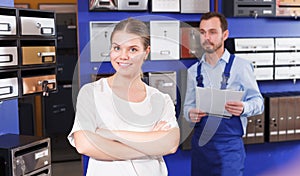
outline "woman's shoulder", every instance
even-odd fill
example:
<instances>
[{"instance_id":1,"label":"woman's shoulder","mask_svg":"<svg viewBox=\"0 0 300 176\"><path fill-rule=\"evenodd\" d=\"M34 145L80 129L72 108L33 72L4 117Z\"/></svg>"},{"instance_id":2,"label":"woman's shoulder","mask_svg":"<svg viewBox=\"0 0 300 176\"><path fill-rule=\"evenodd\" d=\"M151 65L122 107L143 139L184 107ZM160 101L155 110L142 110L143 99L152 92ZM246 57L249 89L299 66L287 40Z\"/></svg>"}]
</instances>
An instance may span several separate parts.
<instances>
[{"instance_id":1,"label":"woman's shoulder","mask_svg":"<svg viewBox=\"0 0 300 176\"><path fill-rule=\"evenodd\" d=\"M81 90L87 90L85 91L96 88L100 88L102 89L106 86L107 82L107 78L101 78L101 79L91 82L84 84L81 88Z\"/></svg>"},{"instance_id":2,"label":"woman's shoulder","mask_svg":"<svg viewBox=\"0 0 300 176\"><path fill-rule=\"evenodd\" d=\"M169 94L165 93L164 93L156 88L148 85L146 85L147 88L147 92L148 96L159 95L163 97L164 99L168 99L169 96L170 98Z\"/></svg>"}]
</instances>

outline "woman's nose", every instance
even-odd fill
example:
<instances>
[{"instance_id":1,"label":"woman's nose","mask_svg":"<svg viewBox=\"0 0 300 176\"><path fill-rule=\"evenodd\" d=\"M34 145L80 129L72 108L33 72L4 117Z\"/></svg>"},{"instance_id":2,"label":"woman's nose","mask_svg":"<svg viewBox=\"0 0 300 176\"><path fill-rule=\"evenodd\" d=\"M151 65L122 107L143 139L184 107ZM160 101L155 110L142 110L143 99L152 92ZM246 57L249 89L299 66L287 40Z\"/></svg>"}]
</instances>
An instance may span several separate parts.
<instances>
[{"instance_id":1,"label":"woman's nose","mask_svg":"<svg viewBox=\"0 0 300 176\"><path fill-rule=\"evenodd\" d=\"M129 59L128 52L125 50L121 50L120 54L120 58L123 59Z\"/></svg>"}]
</instances>

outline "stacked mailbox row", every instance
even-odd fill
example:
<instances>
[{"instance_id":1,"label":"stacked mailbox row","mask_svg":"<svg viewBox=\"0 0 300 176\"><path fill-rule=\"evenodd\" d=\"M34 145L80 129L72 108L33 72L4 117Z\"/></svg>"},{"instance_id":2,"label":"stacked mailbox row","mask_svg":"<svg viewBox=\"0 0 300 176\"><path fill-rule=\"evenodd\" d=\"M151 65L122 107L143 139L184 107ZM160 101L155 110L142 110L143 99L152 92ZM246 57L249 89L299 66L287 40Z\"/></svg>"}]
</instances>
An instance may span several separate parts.
<instances>
[{"instance_id":1,"label":"stacked mailbox row","mask_svg":"<svg viewBox=\"0 0 300 176\"><path fill-rule=\"evenodd\" d=\"M185 58L193 58L200 57L203 52L200 45L199 30L195 27L193 27L188 24L181 24L179 20L150 20L149 24L150 32L151 51L150 56L150 60L177 60ZM90 50L91 62L97 62L110 61L109 57L110 47L110 39L112 31L114 27L118 21L90 21Z\"/></svg>"},{"instance_id":2,"label":"stacked mailbox row","mask_svg":"<svg viewBox=\"0 0 300 176\"><path fill-rule=\"evenodd\" d=\"M270 142L284 141L299 140L300 138L300 111L299 106L300 100L300 96L285 96L283 97L270 97L269 100L269 116L268 137Z\"/></svg>"},{"instance_id":3,"label":"stacked mailbox row","mask_svg":"<svg viewBox=\"0 0 300 176\"><path fill-rule=\"evenodd\" d=\"M257 80L278 80L291 79L295 80L300 78L300 52L299 54L300 46L300 38L229 38L226 42L226 46L230 51L236 55L246 59L252 62L254 66L255 75Z\"/></svg>"},{"instance_id":4,"label":"stacked mailbox row","mask_svg":"<svg viewBox=\"0 0 300 176\"><path fill-rule=\"evenodd\" d=\"M148 0L113 0L109 1L105 0L89 0L89 10L92 11L112 11L110 10L117 11L146 11L149 9L153 12L170 12L191 13L201 13L208 12L210 9L210 0L152 0L148 2ZM149 3L149 5L151 8L147 8Z\"/></svg>"},{"instance_id":5,"label":"stacked mailbox row","mask_svg":"<svg viewBox=\"0 0 300 176\"><path fill-rule=\"evenodd\" d=\"M274 96L266 96L265 101L265 111L262 115L253 116L248 118L248 125L246 130L246 134L243 137L245 144L249 144L269 142L274 142L287 141L300 140L300 111L299 107L300 100L300 96Z\"/></svg>"},{"instance_id":6,"label":"stacked mailbox row","mask_svg":"<svg viewBox=\"0 0 300 176\"><path fill-rule=\"evenodd\" d=\"M0 100L24 96L26 95L43 92L45 96L48 92L56 89L56 40L55 19L55 15L53 12L14 8L0 7L0 73L1 71L0 80Z\"/></svg>"},{"instance_id":7,"label":"stacked mailbox row","mask_svg":"<svg viewBox=\"0 0 300 176\"><path fill-rule=\"evenodd\" d=\"M223 3L223 11L226 16L243 17L247 17L251 16L256 18L257 17L293 17L297 18L299 16L300 8L300 0L226 0L226 3Z\"/></svg>"}]
</instances>

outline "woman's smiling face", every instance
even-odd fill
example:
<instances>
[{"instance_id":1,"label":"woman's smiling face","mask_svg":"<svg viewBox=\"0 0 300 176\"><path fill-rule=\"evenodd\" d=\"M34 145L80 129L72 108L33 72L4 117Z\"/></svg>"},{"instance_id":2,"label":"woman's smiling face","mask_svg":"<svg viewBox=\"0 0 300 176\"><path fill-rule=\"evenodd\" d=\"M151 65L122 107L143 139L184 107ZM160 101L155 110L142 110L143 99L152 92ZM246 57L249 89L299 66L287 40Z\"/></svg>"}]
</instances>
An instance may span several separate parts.
<instances>
[{"instance_id":1,"label":"woman's smiling face","mask_svg":"<svg viewBox=\"0 0 300 176\"><path fill-rule=\"evenodd\" d=\"M144 61L147 57L149 53L150 49L150 47L149 47L145 49L141 37L137 35L123 31L116 31L112 37L110 55L111 63L114 68L118 74L121 74L125 76L134 76L132 77L139 75L141 72L141 68Z\"/></svg>"}]
</instances>

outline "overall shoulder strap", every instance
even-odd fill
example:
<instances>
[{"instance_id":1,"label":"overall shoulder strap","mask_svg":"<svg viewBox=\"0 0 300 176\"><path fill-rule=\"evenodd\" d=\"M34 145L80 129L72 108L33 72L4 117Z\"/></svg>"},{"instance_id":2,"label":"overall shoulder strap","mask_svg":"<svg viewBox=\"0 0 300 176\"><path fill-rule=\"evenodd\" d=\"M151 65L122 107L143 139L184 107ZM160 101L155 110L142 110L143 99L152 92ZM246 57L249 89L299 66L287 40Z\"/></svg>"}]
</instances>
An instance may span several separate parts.
<instances>
[{"instance_id":1,"label":"overall shoulder strap","mask_svg":"<svg viewBox=\"0 0 300 176\"><path fill-rule=\"evenodd\" d=\"M235 56L234 54L231 54L228 62L225 67L222 77L221 85L221 89L226 89L228 84L228 80L230 76L230 72Z\"/></svg>"},{"instance_id":2,"label":"overall shoulder strap","mask_svg":"<svg viewBox=\"0 0 300 176\"><path fill-rule=\"evenodd\" d=\"M203 75L201 73L201 68L202 64L199 60L197 68L197 76L196 79L198 88L199 87L204 87L203 82Z\"/></svg>"}]
</instances>

